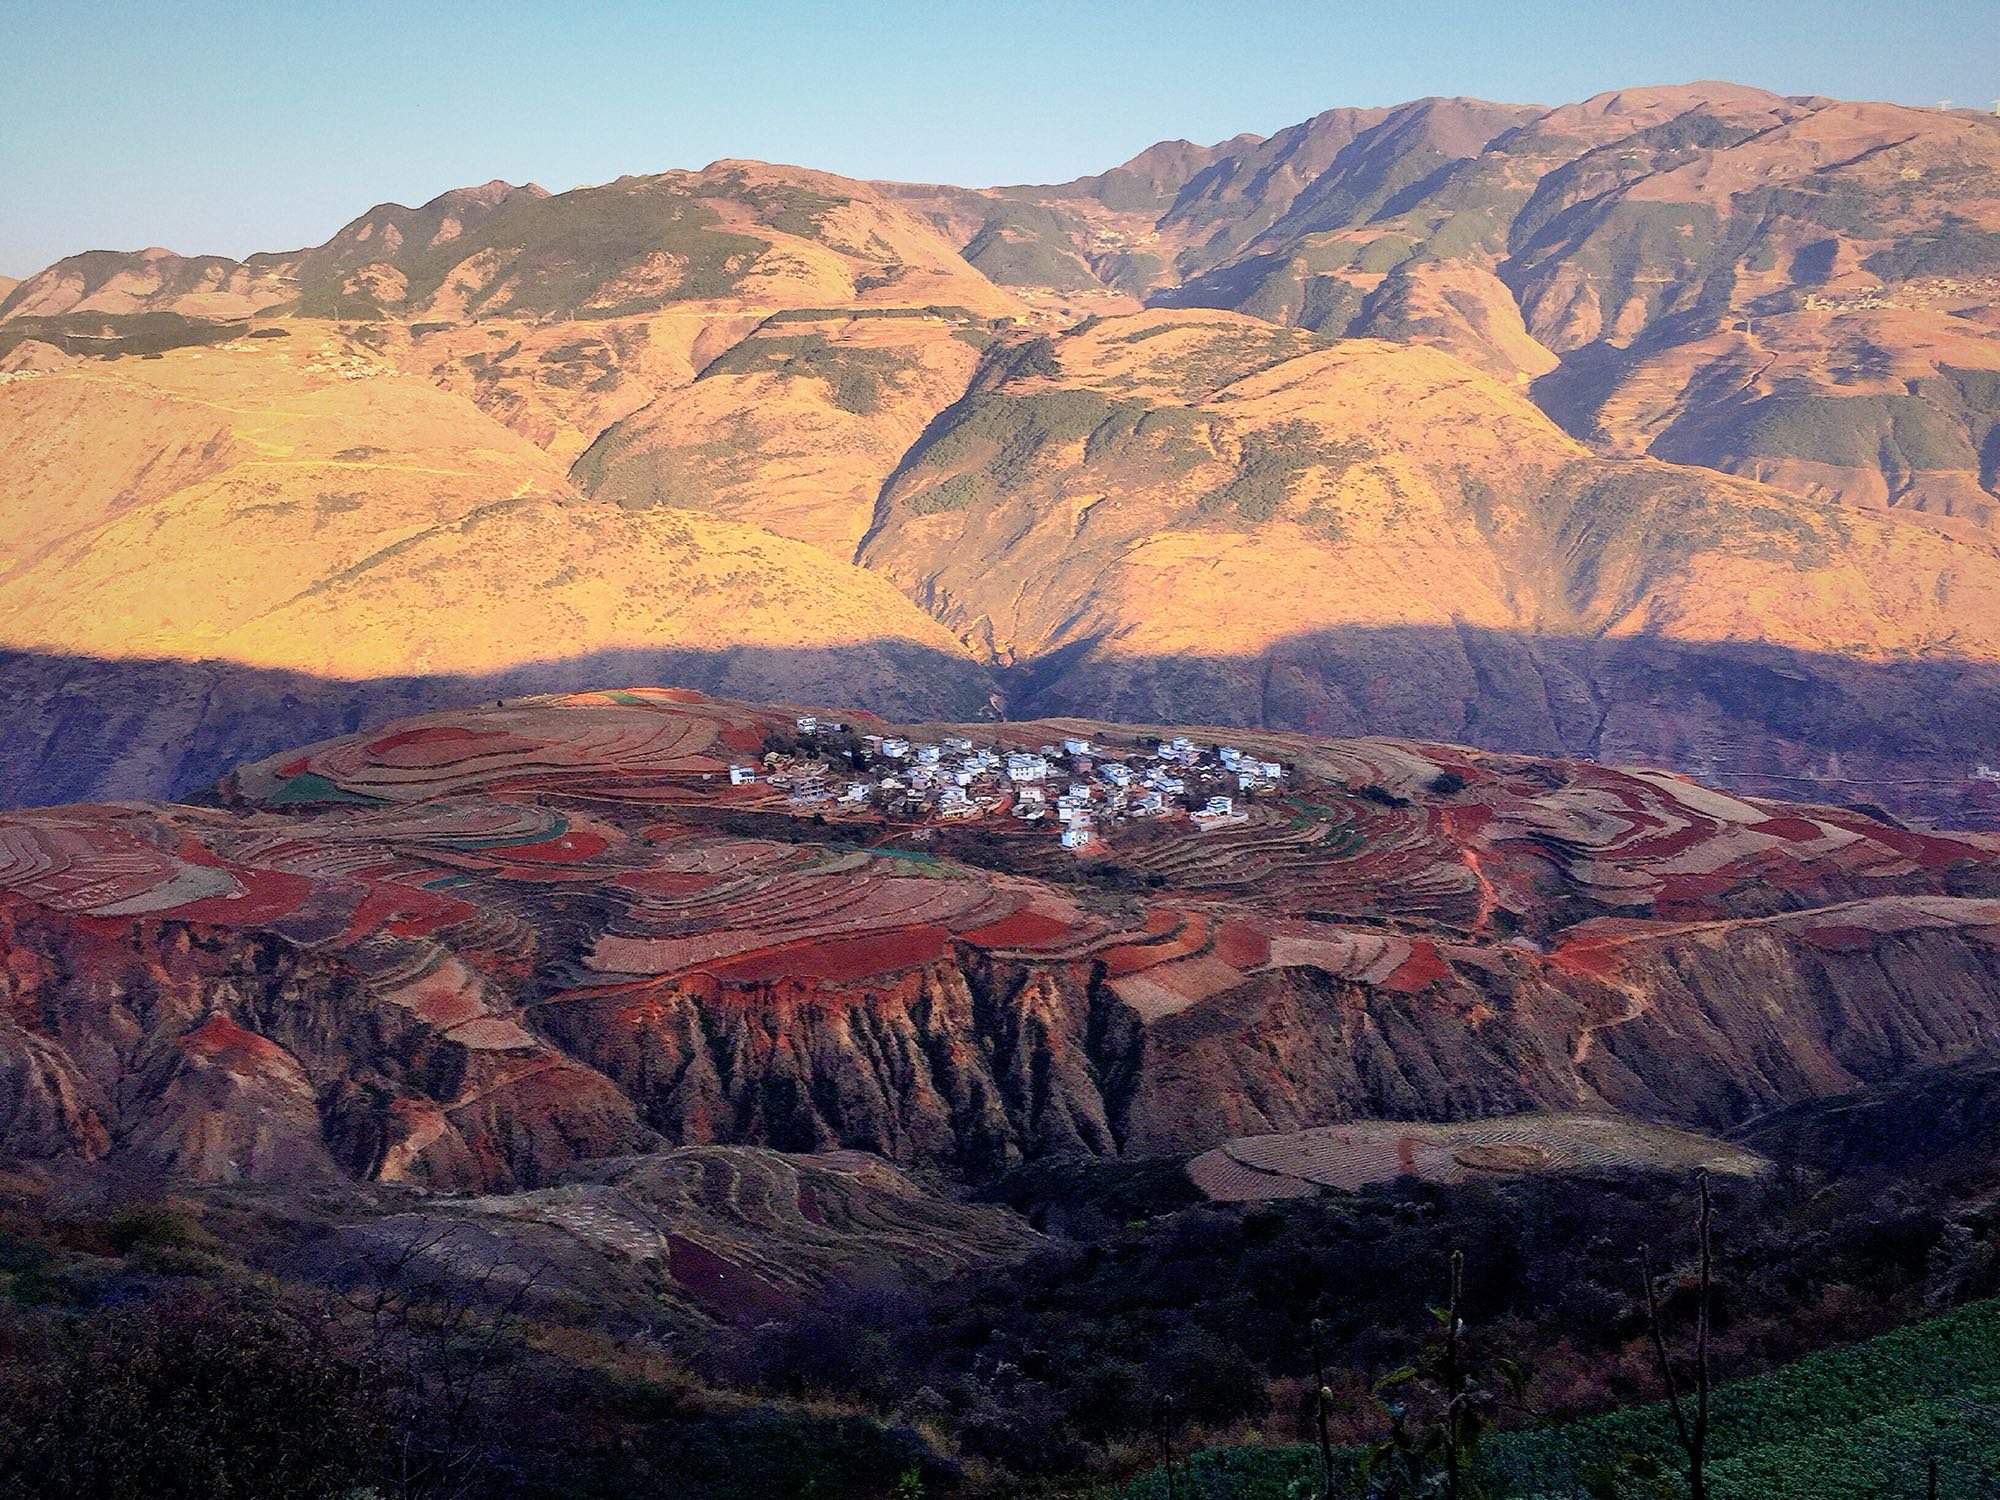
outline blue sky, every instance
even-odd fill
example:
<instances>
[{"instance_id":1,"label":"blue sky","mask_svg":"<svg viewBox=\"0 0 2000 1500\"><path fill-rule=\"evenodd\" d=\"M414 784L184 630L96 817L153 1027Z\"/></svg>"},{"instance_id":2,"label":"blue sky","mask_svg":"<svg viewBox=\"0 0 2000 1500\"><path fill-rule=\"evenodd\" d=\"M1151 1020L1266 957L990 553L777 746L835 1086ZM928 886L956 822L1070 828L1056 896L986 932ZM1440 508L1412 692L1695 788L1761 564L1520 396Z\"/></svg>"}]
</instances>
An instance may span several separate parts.
<instances>
[{"instance_id":1,"label":"blue sky","mask_svg":"<svg viewBox=\"0 0 2000 1500\"><path fill-rule=\"evenodd\" d=\"M75 250L148 246L236 255L315 243L377 201L419 202L449 187L502 177L555 189L737 156L802 163L855 176L979 183L1060 180L1114 164L1159 138L1265 133L1334 105L1381 105L1434 93L1556 103L1621 86L1723 77L1787 92L1987 107L2000 89L2000 0L1675 0L1669 4L1236 0L1214 3L1020 0L653 4L608 0L542 4L299 0L269 5L190 0L0 0L0 272L21 275Z\"/></svg>"}]
</instances>

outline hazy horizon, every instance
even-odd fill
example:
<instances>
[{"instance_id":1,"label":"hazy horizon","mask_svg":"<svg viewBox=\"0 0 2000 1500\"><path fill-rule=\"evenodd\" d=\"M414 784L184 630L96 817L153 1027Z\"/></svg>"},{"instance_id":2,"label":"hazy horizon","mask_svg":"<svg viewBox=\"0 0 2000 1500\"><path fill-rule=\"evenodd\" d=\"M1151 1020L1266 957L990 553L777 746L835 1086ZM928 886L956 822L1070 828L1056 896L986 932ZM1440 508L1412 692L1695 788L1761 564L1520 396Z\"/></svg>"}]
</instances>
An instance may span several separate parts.
<instances>
[{"instance_id":1,"label":"hazy horizon","mask_svg":"<svg viewBox=\"0 0 2000 1500\"><path fill-rule=\"evenodd\" d=\"M802 2L721 16L607 2L578 20L527 5L494 6L472 21L435 6L201 4L136 15L109 4L15 0L0 11L18 67L0 114L9 148L0 162L0 272L19 277L81 250L164 247L186 254L244 255L319 243L375 202L420 203L447 189L500 177L553 190L741 156L804 165L854 177L979 185L1060 181L1111 167L1157 141L1266 134L1334 106L1377 106L1438 94L1557 104L1616 89L1720 78L1777 92L1983 108L2000 88L1976 46L1993 11L1984 0L1940 0L1905 8L1892 28L1856 0L1739 4L1694 0L1665 15L1543 3L1314 6L1259 2L1222 11L1186 3L1068 7L1037 0L998 16L880 4L857 16Z\"/></svg>"}]
</instances>

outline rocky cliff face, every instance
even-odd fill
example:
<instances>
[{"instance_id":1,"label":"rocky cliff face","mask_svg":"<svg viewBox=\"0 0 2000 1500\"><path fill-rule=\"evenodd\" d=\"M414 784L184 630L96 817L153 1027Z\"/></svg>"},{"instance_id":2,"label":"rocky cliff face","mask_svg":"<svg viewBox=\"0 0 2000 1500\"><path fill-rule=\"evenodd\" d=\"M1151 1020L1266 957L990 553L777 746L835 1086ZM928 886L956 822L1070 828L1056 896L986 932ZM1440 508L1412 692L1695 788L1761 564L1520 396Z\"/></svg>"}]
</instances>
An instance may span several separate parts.
<instances>
[{"instance_id":1,"label":"rocky cliff face","mask_svg":"<svg viewBox=\"0 0 2000 1500\"><path fill-rule=\"evenodd\" d=\"M1107 829L1104 853L1079 864L1040 829L994 810L944 829L866 808L812 821L767 783L730 788L717 759L789 738L789 716L675 694L619 693L436 716L252 765L222 790L230 811L135 805L54 809L0 821L0 1144L10 1156L118 1178L295 1181L344 1175L461 1189L533 1186L571 1164L670 1142L854 1148L979 1176L1029 1156L1190 1152L1235 1136L1362 1118L1455 1120L1530 1110L1611 1111L1710 1128L2000 1044L2000 850L1989 838L1913 834L1847 811L1742 801L1669 777L1410 744L1252 737L1293 768L1283 791L1250 799L1247 820L1204 833L1174 820ZM1148 752L1092 725L1102 755L1138 761ZM804 773L797 750L771 753L781 780ZM1068 723L1028 727L1031 740L1080 730Z\"/></svg>"}]
</instances>

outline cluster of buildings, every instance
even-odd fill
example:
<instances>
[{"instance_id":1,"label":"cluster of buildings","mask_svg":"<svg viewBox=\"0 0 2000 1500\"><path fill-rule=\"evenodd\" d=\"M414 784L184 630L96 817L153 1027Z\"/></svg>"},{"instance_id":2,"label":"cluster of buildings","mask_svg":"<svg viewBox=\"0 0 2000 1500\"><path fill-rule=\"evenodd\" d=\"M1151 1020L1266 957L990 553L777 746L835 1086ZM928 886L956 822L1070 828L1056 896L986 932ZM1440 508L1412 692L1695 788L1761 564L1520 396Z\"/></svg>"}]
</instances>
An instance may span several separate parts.
<instances>
[{"instance_id":1,"label":"cluster of buildings","mask_svg":"<svg viewBox=\"0 0 2000 1500\"><path fill-rule=\"evenodd\" d=\"M1840 313L1861 310L1905 307L1988 299L2000 286L2000 276L1984 275L1967 277L1933 276L1917 278L1890 286L1880 286L1833 292L1807 292L1798 297L1798 306L1805 310Z\"/></svg>"},{"instance_id":2,"label":"cluster of buildings","mask_svg":"<svg viewBox=\"0 0 2000 1500\"><path fill-rule=\"evenodd\" d=\"M1065 848L1087 850L1110 824L1185 815L1202 830L1247 821L1241 799L1282 785L1285 768L1231 746L1202 746L1183 736L1160 742L1151 750L1121 751L1094 746L1087 738L1071 737L1030 750L982 746L956 735L932 743L890 735L849 735L844 727L807 714L795 722L809 753L767 753L760 764L732 764L728 773L732 785L763 783L785 792L789 808L798 812L875 812L898 818L955 821L992 817L1055 827Z\"/></svg>"}]
</instances>

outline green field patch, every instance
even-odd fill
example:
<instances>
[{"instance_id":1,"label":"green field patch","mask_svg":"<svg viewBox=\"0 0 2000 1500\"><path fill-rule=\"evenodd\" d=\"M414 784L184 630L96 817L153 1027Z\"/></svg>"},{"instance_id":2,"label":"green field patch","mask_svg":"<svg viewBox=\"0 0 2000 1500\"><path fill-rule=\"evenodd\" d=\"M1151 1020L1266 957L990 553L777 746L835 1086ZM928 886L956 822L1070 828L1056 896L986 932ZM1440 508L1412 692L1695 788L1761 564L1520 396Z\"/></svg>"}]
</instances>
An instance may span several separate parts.
<instances>
[{"instance_id":1,"label":"green field patch","mask_svg":"<svg viewBox=\"0 0 2000 1500\"><path fill-rule=\"evenodd\" d=\"M542 832L528 835L508 834L484 838L457 838L446 834L440 839L455 849L476 851L489 849L527 847L558 840L569 832L570 824L566 816L558 815L551 826Z\"/></svg>"},{"instance_id":2,"label":"green field patch","mask_svg":"<svg viewBox=\"0 0 2000 1500\"><path fill-rule=\"evenodd\" d=\"M320 773L306 772L288 779L268 800L271 805L292 805L314 803L348 803L373 806L384 805L384 799L348 791Z\"/></svg>"},{"instance_id":3,"label":"green field patch","mask_svg":"<svg viewBox=\"0 0 2000 1500\"><path fill-rule=\"evenodd\" d=\"M1989 1493L1983 1486L2000 1461L2000 1299L1991 1299L1844 1349L1823 1351L1780 1369L1721 1387L1713 1398L1708 1481L1715 1500L1822 1500L1835 1495L1922 1496L1927 1461L1938 1458L1941 1496L1962 1500ZM1651 1460L1670 1477L1682 1471L1666 1406L1652 1404L1545 1429L1507 1433L1488 1440L1481 1456L1482 1477L1493 1500L1561 1500L1605 1491L1586 1488L1586 1476L1620 1465L1629 1454ZM1211 1449L1188 1457L1176 1493L1206 1500L1292 1500L1315 1493L1321 1458L1311 1446ZM1124 1500L1160 1500L1167 1493L1163 1477L1154 1472L1123 1489ZM1336 1453L1337 1494L1353 1493L1359 1449Z\"/></svg>"}]
</instances>

